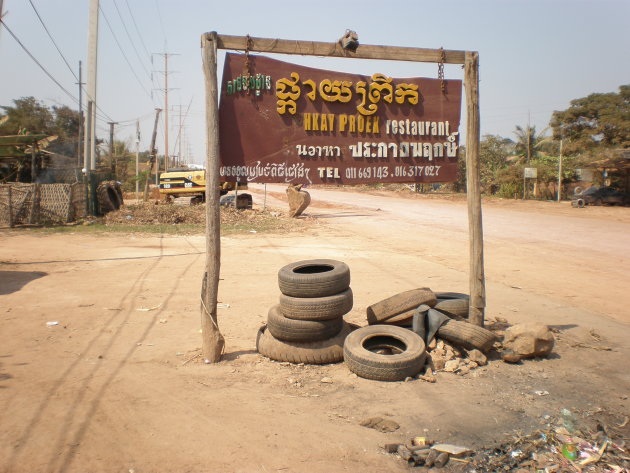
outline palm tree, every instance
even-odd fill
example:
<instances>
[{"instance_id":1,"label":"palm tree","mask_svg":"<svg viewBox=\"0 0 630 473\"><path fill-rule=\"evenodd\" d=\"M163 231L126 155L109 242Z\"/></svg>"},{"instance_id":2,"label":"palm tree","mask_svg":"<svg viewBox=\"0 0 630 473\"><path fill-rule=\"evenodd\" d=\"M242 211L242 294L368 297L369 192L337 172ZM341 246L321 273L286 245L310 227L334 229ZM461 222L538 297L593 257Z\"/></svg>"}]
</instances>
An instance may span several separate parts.
<instances>
[{"instance_id":1,"label":"palm tree","mask_svg":"<svg viewBox=\"0 0 630 473\"><path fill-rule=\"evenodd\" d=\"M552 138L544 135L548 129L548 128L543 129L540 133L536 134L536 127L528 125L524 128L517 125L514 132L517 138L515 144L515 151L517 155L521 155L526 157L526 162L529 163L531 158L535 158L543 145Z\"/></svg>"}]
</instances>

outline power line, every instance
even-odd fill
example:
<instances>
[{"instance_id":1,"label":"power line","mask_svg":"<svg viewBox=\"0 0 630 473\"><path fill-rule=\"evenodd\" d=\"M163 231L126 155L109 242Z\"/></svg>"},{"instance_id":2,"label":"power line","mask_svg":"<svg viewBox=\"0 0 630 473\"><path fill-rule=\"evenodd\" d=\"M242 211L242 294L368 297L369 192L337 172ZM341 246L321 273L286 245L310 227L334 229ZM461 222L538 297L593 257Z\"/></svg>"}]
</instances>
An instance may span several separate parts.
<instances>
[{"instance_id":1,"label":"power line","mask_svg":"<svg viewBox=\"0 0 630 473\"><path fill-rule=\"evenodd\" d=\"M104 11L99 5L99 9L105 20L108 27L114 38L116 43L120 50L131 71L138 82L140 86L149 97L153 102L153 100L150 94L144 86L140 80L136 72L131 63L127 57L108 19Z\"/></svg>"},{"instance_id":2,"label":"power line","mask_svg":"<svg viewBox=\"0 0 630 473\"><path fill-rule=\"evenodd\" d=\"M79 81L79 79L58 46L51 34L46 25L32 1L33 0L29 0L29 4L30 3L35 13L47 34L53 44L66 65L76 80ZM102 120L106 120L113 121L99 106L95 107L101 112L103 116L99 117ZM73 99L79 106L81 109L81 102L76 100L73 96ZM92 100L94 100L87 93L86 95Z\"/></svg>"},{"instance_id":3,"label":"power line","mask_svg":"<svg viewBox=\"0 0 630 473\"><path fill-rule=\"evenodd\" d=\"M53 44L66 65L71 73L77 81L79 80L77 76L61 51L51 34L42 18L39 13L32 0L28 0L33 9L37 17L42 25L48 36Z\"/></svg>"},{"instance_id":4,"label":"power line","mask_svg":"<svg viewBox=\"0 0 630 473\"><path fill-rule=\"evenodd\" d=\"M77 98L72 95L67 89L62 86L60 82L55 79L47 70L33 55L12 31L3 19L0 18L0 23L4 25L5 28L27 54L40 68L54 83L76 103L78 104Z\"/></svg>"},{"instance_id":5,"label":"power line","mask_svg":"<svg viewBox=\"0 0 630 473\"><path fill-rule=\"evenodd\" d=\"M161 27L164 39L165 47L167 44L167 39L166 32L165 30L159 5L158 0L155 0L156 9L158 14L159 20Z\"/></svg>"},{"instance_id":6,"label":"power line","mask_svg":"<svg viewBox=\"0 0 630 473\"><path fill-rule=\"evenodd\" d=\"M137 34L140 39L142 45L145 52L148 57L152 57L148 50L138 27L134 16L129 4L128 0L125 0L126 5L131 17Z\"/></svg>"},{"instance_id":7,"label":"power line","mask_svg":"<svg viewBox=\"0 0 630 473\"><path fill-rule=\"evenodd\" d=\"M146 74L150 77L150 73L143 63L139 53L131 36L122 15L118 6L116 0L113 1L113 2L124 29L131 44L134 50L139 62L141 66L144 70Z\"/></svg>"}]
</instances>

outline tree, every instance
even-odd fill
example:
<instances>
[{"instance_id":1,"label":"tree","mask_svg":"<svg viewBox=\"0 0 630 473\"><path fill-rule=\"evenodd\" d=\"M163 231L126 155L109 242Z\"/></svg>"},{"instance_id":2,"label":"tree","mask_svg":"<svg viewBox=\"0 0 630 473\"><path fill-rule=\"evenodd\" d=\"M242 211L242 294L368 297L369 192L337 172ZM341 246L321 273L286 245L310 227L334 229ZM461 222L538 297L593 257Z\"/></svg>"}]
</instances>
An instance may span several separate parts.
<instances>
[{"instance_id":1,"label":"tree","mask_svg":"<svg viewBox=\"0 0 630 473\"><path fill-rule=\"evenodd\" d=\"M34 134L37 133L50 133L54 119L52 113L45 105L38 101L33 97L25 97L13 100L14 106L0 106L3 110L8 120L0 126L0 134L5 135L12 135L23 134L27 132Z\"/></svg>"},{"instance_id":2,"label":"tree","mask_svg":"<svg viewBox=\"0 0 630 473\"><path fill-rule=\"evenodd\" d=\"M630 148L630 84L619 86L619 93L596 93L571 101L570 107L563 111L555 111L552 116L551 126L552 126L555 139L563 139L566 152L577 154L589 154L596 157L613 148Z\"/></svg>"},{"instance_id":3,"label":"tree","mask_svg":"<svg viewBox=\"0 0 630 473\"><path fill-rule=\"evenodd\" d=\"M484 135L480 143L480 177L482 185L486 188L496 184L497 172L508 165L508 158L512 153L514 146L514 142L507 138L502 137L498 135Z\"/></svg>"},{"instance_id":4,"label":"tree","mask_svg":"<svg viewBox=\"0 0 630 473\"><path fill-rule=\"evenodd\" d=\"M547 129L544 130L537 134L536 131L536 127L528 125L524 128L520 126L516 126L514 133L516 135L517 139L515 143L515 154L526 157L526 162L528 162L532 159L537 157L545 143L551 138L545 136Z\"/></svg>"},{"instance_id":5,"label":"tree","mask_svg":"<svg viewBox=\"0 0 630 473\"><path fill-rule=\"evenodd\" d=\"M7 119L4 123L0 124L0 135L31 134L45 134L58 136L57 140L53 141L46 150L68 156L76 156L80 113L64 105L50 108L33 97L23 97L13 100L13 106L0 106L6 115Z\"/></svg>"}]
</instances>

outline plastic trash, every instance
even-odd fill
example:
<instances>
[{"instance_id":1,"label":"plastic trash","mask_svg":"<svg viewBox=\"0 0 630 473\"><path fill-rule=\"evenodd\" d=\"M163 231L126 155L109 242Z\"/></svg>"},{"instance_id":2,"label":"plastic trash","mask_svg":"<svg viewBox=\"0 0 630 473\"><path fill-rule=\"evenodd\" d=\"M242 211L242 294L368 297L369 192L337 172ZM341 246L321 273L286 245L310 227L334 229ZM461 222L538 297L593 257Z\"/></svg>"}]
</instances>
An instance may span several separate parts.
<instances>
[{"instance_id":1,"label":"plastic trash","mask_svg":"<svg viewBox=\"0 0 630 473\"><path fill-rule=\"evenodd\" d=\"M576 429L576 425L577 421L575 417L572 412L568 409L565 408L561 410L562 423L566 430L570 433L574 433Z\"/></svg>"},{"instance_id":2,"label":"plastic trash","mask_svg":"<svg viewBox=\"0 0 630 473\"><path fill-rule=\"evenodd\" d=\"M577 460L578 456L578 450L576 445L577 444L568 442L562 445L562 453L564 457L572 461Z\"/></svg>"}]
</instances>

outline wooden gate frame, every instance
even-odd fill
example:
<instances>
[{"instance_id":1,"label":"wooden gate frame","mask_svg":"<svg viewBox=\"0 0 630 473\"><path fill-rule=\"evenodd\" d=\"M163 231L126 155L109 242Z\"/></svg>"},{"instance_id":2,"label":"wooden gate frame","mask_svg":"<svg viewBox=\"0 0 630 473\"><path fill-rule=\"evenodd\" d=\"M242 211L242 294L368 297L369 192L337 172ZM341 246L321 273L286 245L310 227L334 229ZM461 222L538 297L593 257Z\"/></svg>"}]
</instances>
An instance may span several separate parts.
<instances>
[{"instance_id":1,"label":"wooden gate frame","mask_svg":"<svg viewBox=\"0 0 630 473\"><path fill-rule=\"evenodd\" d=\"M470 272L469 277L470 300L469 305L469 321L483 327L485 303L485 288L481 199L479 176L480 123L479 116L479 52L360 44L356 52L345 51L338 42L334 43L273 39L244 36L219 35L215 32L202 34L201 41L206 94L207 151L206 162L206 266L201 297L202 301L201 319L204 359L207 363L220 361L224 346L224 340L219 331L217 321L217 300L220 265L220 245L219 170L220 165L217 60L217 49L294 55L435 63L462 64L465 70L464 83L466 94L466 171L469 235Z\"/></svg>"}]
</instances>

